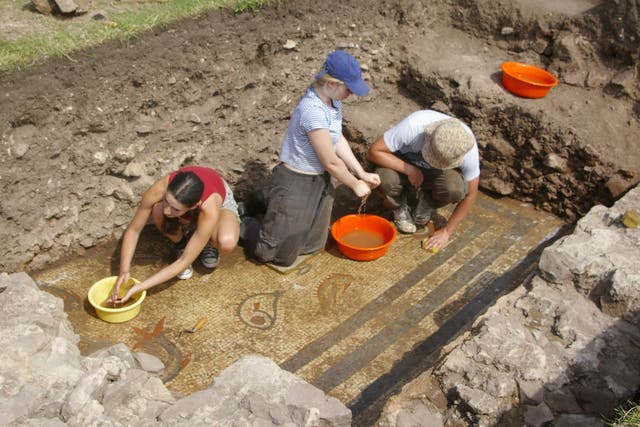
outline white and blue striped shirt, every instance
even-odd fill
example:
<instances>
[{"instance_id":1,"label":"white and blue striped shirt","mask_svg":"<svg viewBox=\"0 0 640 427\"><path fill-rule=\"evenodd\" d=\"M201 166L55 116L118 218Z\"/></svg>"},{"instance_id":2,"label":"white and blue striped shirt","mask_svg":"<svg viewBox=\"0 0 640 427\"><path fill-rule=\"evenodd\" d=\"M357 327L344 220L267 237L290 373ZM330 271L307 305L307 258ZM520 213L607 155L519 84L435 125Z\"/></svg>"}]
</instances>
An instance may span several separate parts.
<instances>
[{"instance_id":1,"label":"white and blue striped shirt","mask_svg":"<svg viewBox=\"0 0 640 427\"><path fill-rule=\"evenodd\" d=\"M314 149L308 136L308 132L318 129L328 129L330 133L334 151L342 132L342 103L336 100L332 101L333 107L329 106L322 101L314 89L310 87L300 101L293 113L284 139L280 156L280 160L296 168L306 172L321 173L325 171Z\"/></svg>"}]
</instances>

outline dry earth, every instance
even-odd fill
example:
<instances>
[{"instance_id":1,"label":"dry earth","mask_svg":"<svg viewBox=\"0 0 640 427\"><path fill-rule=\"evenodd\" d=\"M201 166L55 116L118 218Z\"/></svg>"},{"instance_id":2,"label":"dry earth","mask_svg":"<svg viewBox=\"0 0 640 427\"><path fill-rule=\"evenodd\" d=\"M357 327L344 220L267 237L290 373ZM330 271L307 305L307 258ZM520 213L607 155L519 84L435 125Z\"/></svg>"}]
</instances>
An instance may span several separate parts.
<instances>
[{"instance_id":1,"label":"dry earth","mask_svg":"<svg viewBox=\"0 0 640 427\"><path fill-rule=\"evenodd\" d=\"M114 42L45 63L28 71L0 74L0 236L6 243L0 249L0 271L32 271L120 236L145 188L157 177L184 164L208 164L222 171L241 199L247 190L266 186L270 168L277 162L279 146L291 111L329 50L345 48L361 60L373 93L346 105L345 131L360 157L375 137L414 109L431 108L455 114L472 126L481 147L482 167L481 187L485 191L526 201L571 221L585 214L596 203L610 204L639 180L640 152L635 145L640 128L638 0L599 1L455 0L357 0L335 4L300 0L256 13L213 12L150 32L126 43ZM506 92L500 84L500 62L518 60L546 67L558 76L561 83L543 100L520 99ZM26 2L9 2L19 9L9 20L3 8L0 35L34 30L44 18L24 8ZM132 1L109 4L132 8Z\"/></svg>"},{"instance_id":2,"label":"dry earth","mask_svg":"<svg viewBox=\"0 0 640 427\"><path fill-rule=\"evenodd\" d=\"M155 30L127 42L113 42L20 72L0 74L0 237L7 243L0 248L0 269L8 271L37 270L61 258L120 236L143 190L159 176L184 164L208 164L218 169L232 183L240 199L250 188L265 187L292 109L329 51L339 47L350 51L360 60L373 91L370 96L348 103L345 130L359 156L380 133L416 108L432 108L455 114L472 126L482 148L482 190L523 200L573 221L596 203L609 204L639 180L640 152L635 145L639 129L638 48L638 1L601 2L586 0L529 2L524 0L501 1L473 0L357 0L335 4L301 0L253 13L235 14L229 11L217 11ZM505 91L500 84L500 62L516 59L546 67L562 81L542 100L519 99ZM17 1L22 16L43 20ZM13 21L12 31L36 27Z\"/></svg>"}]
</instances>

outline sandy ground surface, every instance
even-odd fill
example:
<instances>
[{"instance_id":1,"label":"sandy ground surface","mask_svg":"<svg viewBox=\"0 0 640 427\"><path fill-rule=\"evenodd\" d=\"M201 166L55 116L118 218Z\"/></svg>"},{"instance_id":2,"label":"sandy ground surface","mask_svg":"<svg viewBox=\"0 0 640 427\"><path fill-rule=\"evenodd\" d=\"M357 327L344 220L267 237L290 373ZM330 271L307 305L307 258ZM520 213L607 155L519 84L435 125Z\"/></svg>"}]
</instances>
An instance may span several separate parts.
<instances>
[{"instance_id":1,"label":"sandy ground surface","mask_svg":"<svg viewBox=\"0 0 640 427\"><path fill-rule=\"evenodd\" d=\"M184 164L206 164L217 168L233 186L239 200L250 190L267 186L270 170L276 163L289 116L328 52L339 47L350 51L360 60L373 94L346 103L344 130L359 158L378 135L417 108L433 108L456 115L471 125L482 149L482 190L519 199L572 221L595 203L609 203L638 179L640 153L634 145L638 131L638 85L636 65L639 42L636 3L628 0L606 7L597 1L536 2L535 8L525 1L355 1L327 4L301 0L253 13L235 14L228 10L216 11L150 32L127 42L113 42L45 63L27 71L0 74L0 234L9 244L0 248L0 267L4 270L37 270L58 259L119 237L129 220L141 194L154 179ZM500 82L500 63L507 60L518 60L546 67L559 76L560 84L543 100L520 99L505 91ZM32 13L24 2L3 2L3 18L11 5L16 14L0 24L2 37L34 30L45 17ZM122 7L134 7L136 2L122 2ZM78 19L90 19L95 9Z\"/></svg>"}]
</instances>

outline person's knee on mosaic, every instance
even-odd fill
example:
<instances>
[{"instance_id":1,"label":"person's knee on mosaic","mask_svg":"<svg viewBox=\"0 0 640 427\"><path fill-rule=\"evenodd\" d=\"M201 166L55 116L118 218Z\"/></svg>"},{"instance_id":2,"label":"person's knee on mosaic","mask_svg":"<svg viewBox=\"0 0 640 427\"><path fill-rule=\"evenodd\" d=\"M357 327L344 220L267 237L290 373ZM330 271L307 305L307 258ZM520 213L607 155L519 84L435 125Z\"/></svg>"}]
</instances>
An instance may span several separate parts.
<instances>
[{"instance_id":1,"label":"person's knee on mosaic","mask_svg":"<svg viewBox=\"0 0 640 427\"><path fill-rule=\"evenodd\" d=\"M366 172L355 157L342 131L342 101L352 94L363 96L369 93L370 89L363 79L360 67L356 59L346 51L336 50L328 55L322 69L301 99L292 115L282 146L279 164L273 169L267 197L267 207L262 223L250 217L244 219L241 226L241 239L248 255L260 261L283 266L291 266L300 255L316 253L324 248L328 237L334 192L332 177L349 187L359 197L367 196L381 181L377 174Z\"/></svg>"},{"instance_id":2,"label":"person's knee on mosaic","mask_svg":"<svg viewBox=\"0 0 640 427\"><path fill-rule=\"evenodd\" d=\"M413 113L379 137L375 141L367 152L367 159L377 166L376 170L382 181L377 191L386 207L393 209L394 222L399 231L409 234L416 232L417 226L425 226L431 218L432 212L436 209L451 204L457 204L445 226L435 231L425 244L425 249L439 249L446 244L456 227L464 218L475 201L478 193L480 170L478 146L471 129L459 120L445 114L431 110L422 110Z\"/></svg>"},{"instance_id":3,"label":"person's knee on mosaic","mask_svg":"<svg viewBox=\"0 0 640 427\"><path fill-rule=\"evenodd\" d=\"M193 275L192 264L198 257L205 268L215 268L219 260L219 251L230 252L238 245L240 223L237 206L230 188L215 170L207 167L189 166L172 172L158 180L146 190L138 207L123 236L120 260L120 272L110 301L120 303L126 302L131 296L176 277L180 279L189 279ZM156 273L136 284L120 299L116 298L120 287L129 280L132 260L141 233L150 217L154 224L174 245L176 260Z\"/></svg>"}]
</instances>

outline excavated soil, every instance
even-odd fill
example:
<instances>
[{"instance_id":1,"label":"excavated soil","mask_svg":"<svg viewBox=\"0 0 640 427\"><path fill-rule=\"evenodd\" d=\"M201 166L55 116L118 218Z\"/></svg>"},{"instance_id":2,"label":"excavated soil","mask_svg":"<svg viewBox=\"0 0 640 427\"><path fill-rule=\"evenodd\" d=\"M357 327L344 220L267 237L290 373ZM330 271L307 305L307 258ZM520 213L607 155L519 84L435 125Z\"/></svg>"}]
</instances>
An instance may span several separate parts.
<instances>
[{"instance_id":1,"label":"excavated soil","mask_svg":"<svg viewBox=\"0 0 640 427\"><path fill-rule=\"evenodd\" d=\"M0 225L4 245L0 249L0 268L5 271L38 270L59 259L119 237L130 218L143 190L160 175L186 164L208 164L220 170L242 200L248 190L266 187L291 112L328 52L339 47L350 51L359 59L373 91L370 96L346 104L345 131L360 158L375 137L414 109L432 108L454 114L471 125L481 146L482 168L481 187L486 192L528 201L571 222L597 203L609 204L639 180L640 152L634 145L638 131L638 3L630 0L607 4L586 0L536 2L535 9L527 1L385 0L326 3L301 0L251 13L235 14L225 9L175 23L124 42L112 42L22 71L0 74ZM518 60L546 67L561 79L544 100L520 99L503 90L500 80L500 62Z\"/></svg>"}]
</instances>

